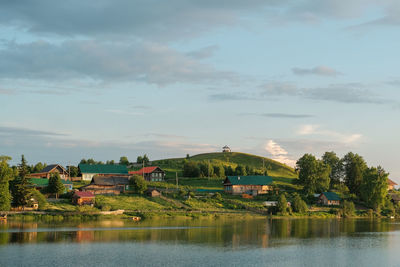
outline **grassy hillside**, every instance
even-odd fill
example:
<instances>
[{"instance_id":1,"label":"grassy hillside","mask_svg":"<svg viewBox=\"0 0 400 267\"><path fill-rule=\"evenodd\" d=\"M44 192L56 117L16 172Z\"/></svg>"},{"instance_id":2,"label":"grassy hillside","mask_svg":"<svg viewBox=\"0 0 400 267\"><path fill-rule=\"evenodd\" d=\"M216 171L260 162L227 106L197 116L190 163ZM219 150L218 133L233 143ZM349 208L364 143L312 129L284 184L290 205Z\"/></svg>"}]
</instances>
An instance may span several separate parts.
<instances>
[{"instance_id":1,"label":"grassy hillside","mask_svg":"<svg viewBox=\"0 0 400 267\"><path fill-rule=\"evenodd\" d=\"M250 154L236 152L226 153L218 152L220 153L206 153L192 156L188 160L197 161L209 161L214 164L231 165L234 169L238 165L250 166L255 169L262 170L263 166L263 160L269 175L277 178L280 182L287 183L291 183L291 179L298 177L293 168L268 158L263 157ZM167 178L171 179L175 177L175 172L177 172L178 176L182 177L182 169L185 158L173 158L171 159L157 160L153 161L153 165L161 166L167 173Z\"/></svg>"}]
</instances>

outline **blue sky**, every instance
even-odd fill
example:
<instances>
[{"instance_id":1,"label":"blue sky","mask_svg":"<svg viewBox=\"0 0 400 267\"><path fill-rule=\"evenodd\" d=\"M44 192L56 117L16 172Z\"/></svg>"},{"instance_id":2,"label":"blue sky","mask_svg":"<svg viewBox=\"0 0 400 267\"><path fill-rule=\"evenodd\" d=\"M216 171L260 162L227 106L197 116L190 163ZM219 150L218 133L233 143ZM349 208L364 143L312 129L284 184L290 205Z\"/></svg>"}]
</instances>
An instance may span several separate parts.
<instances>
[{"instance_id":1,"label":"blue sky","mask_svg":"<svg viewBox=\"0 0 400 267\"><path fill-rule=\"evenodd\" d=\"M42 0L33 2L13 1L0 3L0 104L3 116L0 121L0 153L12 156L15 164L23 153L31 164L41 161L50 163L77 164L81 158L110 159L118 160L123 154L132 160L145 153L154 159L217 151L227 144L235 151L247 152L269 157L291 165L305 153L312 153L319 157L326 151L336 151L340 157L349 151L361 154L371 166L381 165L391 173L391 178L400 182L400 168L398 164L400 96L399 51L400 4L395 0L301 1L122 1L70 1L63 3Z\"/></svg>"}]
</instances>

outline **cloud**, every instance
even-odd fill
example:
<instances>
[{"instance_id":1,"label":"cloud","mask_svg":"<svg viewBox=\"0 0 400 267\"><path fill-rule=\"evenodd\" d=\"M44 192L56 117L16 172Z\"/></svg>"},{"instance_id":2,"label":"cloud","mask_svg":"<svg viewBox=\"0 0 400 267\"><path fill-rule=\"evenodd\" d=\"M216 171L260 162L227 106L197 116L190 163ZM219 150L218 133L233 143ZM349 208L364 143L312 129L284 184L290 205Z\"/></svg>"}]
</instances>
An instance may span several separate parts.
<instances>
[{"instance_id":1,"label":"cloud","mask_svg":"<svg viewBox=\"0 0 400 267\"><path fill-rule=\"evenodd\" d=\"M297 162L289 157L288 156L288 152L277 143L276 142L272 140L268 140L265 146L265 150L272 156L272 159L280 162L293 167L296 163Z\"/></svg>"},{"instance_id":2,"label":"cloud","mask_svg":"<svg viewBox=\"0 0 400 267\"><path fill-rule=\"evenodd\" d=\"M234 101L253 100L257 100L257 98L252 97L247 94L239 92L237 93L222 93L209 95L208 98L213 101ZM259 100L261 100L260 98Z\"/></svg>"},{"instance_id":3,"label":"cloud","mask_svg":"<svg viewBox=\"0 0 400 267\"><path fill-rule=\"evenodd\" d=\"M187 56L192 57L196 59L203 59L211 57L219 48L218 46L214 45L210 46L208 46L198 50L189 52L190 53L186 53Z\"/></svg>"},{"instance_id":4,"label":"cloud","mask_svg":"<svg viewBox=\"0 0 400 267\"><path fill-rule=\"evenodd\" d=\"M374 104L386 104L392 102L392 100L384 99L380 97L373 92L365 88L365 85L358 83L331 84L326 87L297 88L294 84L286 83L273 83L267 83L261 86L262 91L261 95L266 96L284 96L301 97L307 99L336 102L345 103Z\"/></svg>"},{"instance_id":5,"label":"cloud","mask_svg":"<svg viewBox=\"0 0 400 267\"><path fill-rule=\"evenodd\" d=\"M287 119L296 119L309 118L314 117L313 115L305 114L298 114L280 113L242 113L238 115L247 116L258 116L270 118Z\"/></svg>"},{"instance_id":6,"label":"cloud","mask_svg":"<svg viewBox=\"0 0 400 267\"><path fill-rule=\"evenodd\" d=\"M90 79L100 81L141 81L162 86L174 83L216 83L226 81L237 81L234 73L215 70L212 66L204 64L196 60L166 46L155 43L141 42L128 43L85 41L67 41L57 45L42 41L23 44L9 43L6 49L0 50L0 78L11 78L18 79L22 77L26 79L45 80L54 80L58 81L78 79Z\"/></svg>"},{"instance_id":7,"label":"cloud","mask_svg":"<svg viewBox=\"0 0 400 267\"><path fill-rule=\"evenodd\" d=\"M51 136L66 136L66 134L52 132L46 131L28 129L24 128L14 127L0 126L0 135L5 136L42 136L46 137Z\"/></svg>"},{"instance_id":8,"label":"cloud","mask_svg":"<svg viewBox=\"0 0 400 267\"><path fill-rule=\"evenodd\" d=\"M310 69L302 68L292 68L292 72L297 75L311 75L330 76L336 76L342 74L332 68L325 66L318 66Z\"/></svg>"},{"instance_id":9,"label":"cloud","mask_svg":"<svg viewBox=\"0 0 400 267\"><path fill-rule=\"evenodd\" d=\"M360 141L363 136L359 133L347 134L340 133L340 132L323 129L320 125L316 125L309 124L300 126L296 133L299 135L315 135L324 136L329 138L333 138L335 141L340 142L344 144L353 144L359 141Z\"/></svg>"}]
</instances>

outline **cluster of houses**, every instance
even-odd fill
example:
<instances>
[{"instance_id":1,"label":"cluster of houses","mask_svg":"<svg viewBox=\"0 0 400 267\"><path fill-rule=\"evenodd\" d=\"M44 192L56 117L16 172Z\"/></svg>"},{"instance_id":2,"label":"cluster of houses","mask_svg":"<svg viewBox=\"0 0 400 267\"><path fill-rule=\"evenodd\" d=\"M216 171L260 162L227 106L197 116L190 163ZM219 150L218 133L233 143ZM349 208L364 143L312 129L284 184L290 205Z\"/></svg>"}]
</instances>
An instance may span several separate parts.
<instances>
[{"instance_id":1,"label":"cluster of houses","mask_svg":"<svg viewBox=\"0 0 400 267\"><path fill-rule=\"evenodd\" d=\"M79 191L75 191L73 198L73 203L80 205L87 204L93 204L95 195L100 194L109 194L116 195L126 192L129 188L129 178L134 175L141 175L145 180L154 182L163 181L165 177L165 173L161 168L154 166L144 167L137 171L128 171L127 166L115 164L79 164L80 180L86 181L90 181L90 183L79 188ZM224 191L229 194L240 195L246 198L253 198L254 196L266 194L277 189L273 187L273 179L268 176L227 176L223 183ZM58 164L53 164L46 167L38 173L30 174L32 184L36 188L40 190L48 185L48 180L54 172L59 174L67 191L71 191L73 188L70 176L65 168ZM341 204L341 200L338 194L334 192L324 192L315 196L318 200L318 203L329 206ZM151 196L156 196L161 195L159 191L153 188L148 190L146 193ZM393 190L396 183L389 179L388 182L388 189ZM399 202L400 198L396 194L392 194L393 201ZM225 152L230 152L229 147L224 147Z\"/></svg>"},{"instance_id":2,"label":"cluster of houses","mask_svg":"<svg viewBox=\"0 0 400 267\"><path fill-rule=\"evenodd\" d=\"M125 165L97 164L79 164L78 168L81 175L78 180L90 181L90 183L76 190L72 198L72 202L78 205L93 204L96 194L108 194L117 195L126 191L129 190L129 178L134 175L138 175L143 176L146 181L163 181L165 177L165 172L157 166L145 167L137 171L129 171ZM49 178L55 173L59 173L62 183L64 184L66 192L73 190L72 178L64 167L58 164L54 164L47 166L39 172L30 174L29 177L34 188L41 190L48 186ZM150 196L159 196L160 192L156 189L152 188L145 192Z\"/></svg>"}]
</instances>

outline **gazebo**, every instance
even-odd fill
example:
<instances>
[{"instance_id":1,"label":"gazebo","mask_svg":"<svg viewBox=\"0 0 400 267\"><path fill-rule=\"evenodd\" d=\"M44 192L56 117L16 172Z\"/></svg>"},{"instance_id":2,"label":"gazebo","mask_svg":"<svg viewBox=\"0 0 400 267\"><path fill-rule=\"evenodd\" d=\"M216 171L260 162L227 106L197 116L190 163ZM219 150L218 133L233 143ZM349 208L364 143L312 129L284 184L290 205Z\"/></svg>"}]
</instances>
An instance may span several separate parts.
<instances>
[{"instance_id":1,"label":"gazebo","mask_svg":"<svg viewBox=\"0 0 400 267\"><path fill-rule=\"evenodd\" d=\"M224 153L227 152L231 152L231 149L226 145L222 148Z\"/></svg>"}]
</instances>

